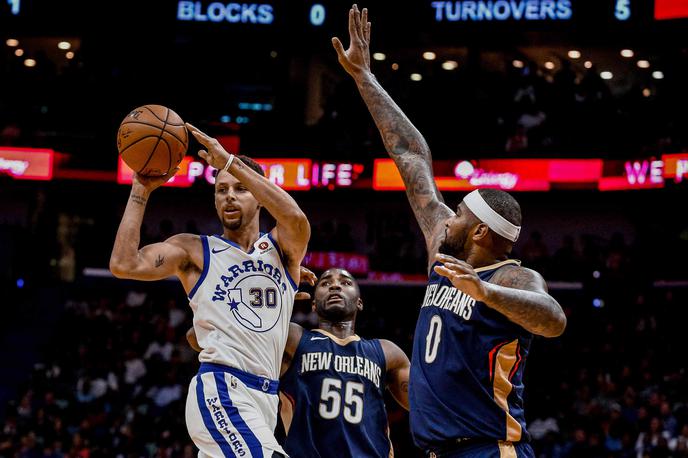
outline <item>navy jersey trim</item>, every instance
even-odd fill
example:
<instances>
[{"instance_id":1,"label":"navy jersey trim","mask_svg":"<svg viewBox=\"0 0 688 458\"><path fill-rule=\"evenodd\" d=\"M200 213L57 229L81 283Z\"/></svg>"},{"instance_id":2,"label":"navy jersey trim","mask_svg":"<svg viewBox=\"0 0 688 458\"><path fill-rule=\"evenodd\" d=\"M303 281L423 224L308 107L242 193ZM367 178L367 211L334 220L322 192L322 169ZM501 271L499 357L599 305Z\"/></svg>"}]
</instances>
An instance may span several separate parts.
<instances>
[{"instance_id":1,"label":"navy jersey trim","mask_svg":"<svg viewBox=\"0 0 688 458\"><path fill-rule=\"evenodd\" d=\"M189 294L188 298L191 300L198 289L206 278L209 269L210 257L210 253L208 240L206 235L200 235L203 247L203 270L198 280Z\"/></svg>"},{"instance_id":2,"label":"navy jersey trim","mask_svg":"<svg viewBox=\"0 0 688 458\"><path fill-rule=\"evenodd\" d=\"M285 260L283 252L277 241L273 238L272 234L268 232L267 235L270 240L276 248L285 271L286 276L294 291L298 291L298 286L293 279L289 273L288 266Z\"/></svg>"}]
</instances>

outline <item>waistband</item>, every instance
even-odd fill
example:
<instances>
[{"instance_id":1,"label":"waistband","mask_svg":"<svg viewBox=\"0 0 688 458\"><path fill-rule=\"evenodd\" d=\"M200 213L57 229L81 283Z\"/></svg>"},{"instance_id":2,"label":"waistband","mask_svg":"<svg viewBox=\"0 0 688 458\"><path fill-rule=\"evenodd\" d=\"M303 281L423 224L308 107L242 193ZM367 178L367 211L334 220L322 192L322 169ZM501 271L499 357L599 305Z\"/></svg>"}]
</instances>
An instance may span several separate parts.
<instances>
[{"instance_id":1,"label":"waistband","mask_svg":"<svg viewBox=\"0 0 688 458\"><path fill-rule=\"evenodd\" d=\"M279 381L259 376L245 372L236 368L219 364L205 362L201 364L198 372L199 374L211 372L223 372L228 373L235 377L245 384L249 388L265 393L274 395L278 394Z\"/></svg>"},{"instance_id":2,"label":"waistband","mask_svg":"<svg viewBox=\"0 0 688 458\"><path fill-rule=\"evenodd\" d=\"M492 443L497 444L498 441L490 439L480 438L458 438L456 439L449 440L439 443L433 444L432 446L425 450L425 456L429 458L441 458L450 453L455 452L467 447L479 444L488 444Z\"/></svg>"}]
</instances>

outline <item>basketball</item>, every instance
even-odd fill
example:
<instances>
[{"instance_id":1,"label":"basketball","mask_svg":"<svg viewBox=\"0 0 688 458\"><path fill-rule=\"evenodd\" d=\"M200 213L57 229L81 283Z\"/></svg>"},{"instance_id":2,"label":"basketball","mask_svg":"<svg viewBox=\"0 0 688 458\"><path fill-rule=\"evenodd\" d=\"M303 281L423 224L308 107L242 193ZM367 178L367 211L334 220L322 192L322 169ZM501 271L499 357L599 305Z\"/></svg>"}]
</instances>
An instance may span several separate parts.
<instances>
[{"instance_id":1,"label":"basketball","mask_svg":"<svg viewBox=\"0 0 688 458\"><path fill-rule=\"evenodd\" d=\"M188 133L183 121L177 113L166 107L158 105L145 105L132 110L122 121L118 130L117 139L117 147L122 160L132 169L139 174L145 176L160 176L165 175L175 168L182 160L188 148Z\"/></svg>"}]
</instances>

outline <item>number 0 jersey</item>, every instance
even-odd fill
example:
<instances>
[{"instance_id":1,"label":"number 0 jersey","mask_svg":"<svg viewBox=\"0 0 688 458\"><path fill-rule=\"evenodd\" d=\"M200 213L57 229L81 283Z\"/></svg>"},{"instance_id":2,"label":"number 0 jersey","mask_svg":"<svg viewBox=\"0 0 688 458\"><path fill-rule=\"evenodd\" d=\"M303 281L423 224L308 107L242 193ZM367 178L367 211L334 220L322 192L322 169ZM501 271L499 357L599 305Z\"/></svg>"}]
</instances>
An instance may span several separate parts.
<instances>
[{"instance_id":1,"label":"number 0 jersey","mask_svg":"<svg viewBox=\"0 0 688 458\"><path fill-rule=\"evenodd\" d=\"M189 295L190 304L194 312L194 327L201 350L199 357L200 362L220 364L237 368L248 373L266 377L273 380L278 379L297 287L284 264L280 248L268 232L262 235L253 245L250 251L245 252L235 243L217 236L201 236L204 254L204 267L200 278Z\"/></svg>"},{"instance_id":2,"label":"number 0 jersey","mask_svg":"<svg viewBox=\"0 0 688 458\"><path fill-rule=\"evenodd\" d=\"M300 458L317 457L389 457L391 448L388 433L388 425L384 399L386 363L382 348L378 340L365 340L356 336L340 339L322 330L304 331L290 366L280 381L280 389L282 393L282 416L288 435L283 449L291 456Z\"/></svg>"},{"instance_id":3,"label":"number 0 jersey","mask_svg":"<svg viewBox=\"0 0 688 458\"><path fill-rule=\"evenodd\" d=\"M410 427L416 445L425 450L459 438L474 438L515 442L528 439L523 408L523 374L532 334L510 321L503 315L455 288L447 278L439 275L431 269L428 285L415 330L409 389L410 415ZM519 261L510 260L475 270L483 281L489 281L499 268Z\"/></svg>"}]
</instances>

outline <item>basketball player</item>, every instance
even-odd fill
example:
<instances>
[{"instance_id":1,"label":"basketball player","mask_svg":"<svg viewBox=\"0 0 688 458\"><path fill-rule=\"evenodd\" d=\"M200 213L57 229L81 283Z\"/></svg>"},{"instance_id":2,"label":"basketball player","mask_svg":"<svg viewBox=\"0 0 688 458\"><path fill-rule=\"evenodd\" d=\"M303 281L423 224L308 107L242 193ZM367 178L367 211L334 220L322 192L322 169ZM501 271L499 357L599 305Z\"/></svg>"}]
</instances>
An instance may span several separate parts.
<instances>
[{"instance_id":1,"label":"basketball player","mask_svg":"<svg viewBox=\"0 0 688 458\"><path fill-rule=\"evenodd\" d=\"M389 388L394 398L408 411L408 383L410 363L405 353L394 343L383 339L365 340L355 334L356 316L363 308L359 287L352 275L344 269L334 268L325 271L315 285L313 307L318 316L318 329L309 331L294 323L290 324L289 336L283 357L280 382L281 414L287 433L284 449L290 456L303 458L340 456L353 457L389 457L392 451L388 435L388 425L384 399L385 387ZM192 347L199 350L191 329L187 336Z\"/></svg>"},{"instance_id":2,"label":"basketball player","mask_svg":"<svg viewBox=\"0 0 688 458\"><path fill-rule=\"evenodd\" d=\"M194 326L201 348L199 373L191 381L187 398L186 415L187 428L202 457L285 457L273 434L276 424L278 403L277 382L299 278L299 267L311 235L308 220L295 201L284 191L266 179L260 166L249 158L230 154L214 139L187 123L188 129L206 149L198 153L209 165L218 169L215 186L215 207L223 227L223 235L178 234L161 243L139 247L140 229L146 204L151 192L172 177L148 178L135 175L130 196L117 234L110 262L110 270L119 278L143 280L160 280L172 275L177 276L188 295L194 315ZM276 219L276 227L266 234L259 233L259 213L263 206Z\"/></svg>"},{"instance_id":3,"label":"basketball player","mask_svg":"<svg viewBox=\"0 0 688 458\"><path fill-rule=\"evenodd\" d=\"M340 63L353 79L380 132L389 155L395 162L405 184L407 196L425 238L429 257L429 281L415 331L409 392L411 430L415 443L431 457L532 457L523 409L523 372L533 334L548 337L560 336L566 325L566 318L560 306L547 292L546 283L538 273L523 267L508 257L520 231L521 214L519 205L511 195L502 191L486 189L469 193L454 211L446 205L434 182L431 154L426 141L377 81L370 70L369 46L371 25L365 8L361 13L355 4L349 12L350 47L345 51L339 39L332 39Z\"/></svg>"}]
</instances>

